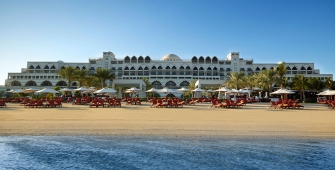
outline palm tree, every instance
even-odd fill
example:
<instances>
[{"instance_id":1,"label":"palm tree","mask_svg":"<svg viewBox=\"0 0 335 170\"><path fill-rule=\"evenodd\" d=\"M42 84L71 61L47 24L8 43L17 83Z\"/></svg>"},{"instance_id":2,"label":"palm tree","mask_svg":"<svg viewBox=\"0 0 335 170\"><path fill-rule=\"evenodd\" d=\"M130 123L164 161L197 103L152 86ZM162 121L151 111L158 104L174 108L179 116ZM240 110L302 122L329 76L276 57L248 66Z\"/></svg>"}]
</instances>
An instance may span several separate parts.
<instances>
[{"instance_id":1,"label":"palm tree","mask_svg":"<svg viewBox=\"0 0 335 170\"><path fill-rule=\"evenodd\" d=\"M301 94L300 98L304 103L305 99L304 91L308 85L308 82L306 77L302 74L297 74L299 75L295 75L292 79L293 83L293 88L298 90L302 93Z\"/></svg>"},{"instance_id":2,"label":"palm tree","mask_svg":"<svg viewBox=\"0 0 335 170\"><path fill-rule=\"evenodd\" d=\"M307 82L308 80L309 89L316 90L318 92L319 92L323 89L324 89L326 84L324 84L326 83L322 81L320 77L315 77L311 78L308 78Z\"/></svg>"},{"instance_id":3,"label":"palm tree","mask_svg":"<svg viewBox=\"0 0 335 170\"><path fill-rule=\"evenodd\" d=\"M281 88L284 88L284 84L285 82L284 77L287 71L287 68L284 62L281 62L278 66L278 68L276 70L278 77L278 82Z\"/></svg>"},{"instance_id":4,"label":"palm tree","mask_svg":"<svg viewBox=\"0 0 335 170\"><path fill-rule=\"evenodd\" d=\"M115 78L113 74L111 74L111 70L109 69L104 68L102 69L103 68L99 68L95 71L97 72L93 75L96 77L101 81L102 87L103 89L106 85L106 80L113 80Z\"/></svg>"},{"instance_id":5,"label":"palm tree","mask_svg":"<svg viewBox=\"0 0 335 170\"><path fill-rule=\"evenodd\" d=\"M328 89L332 89L333 81L332 82L331 78L327 77L329 78L326 78L325 82L326 86Z\"/></svg>"},{"instance_id":6,"label":"palm tree","mask_svg":"<svg viewBox=\"0 0 335 170\"><path fill-rule=\"evenodd\" d=\"M238 89L243 87L244 83L244 81L245 73L240 71L241 72L230 72L229 79L226 81L225 86L226 84L229 88L233 88Z\"/></svg>"},{"instance_id":7,"label":"palm tree","mask_svg":"<svg viewBox=\"0 0 335 170\"><path fill-rule=\"evenodd\" d=\"M100 85L100 82L98 78L94 76L88 75L84 78L86 79L83 81L83 86L92 87L96 87Z\"/></svg>"},{"instance_id":8,"label":"palm tree","mask_svg":"<svg viewBox=\"0 0 335 170\"><path fill-rule=\"evenodd\" d=\"M256 74L249 76L250 75L246 75L244 78L244 86L250 88L255 87L256 83L256 81L257 75Z\"/></svg>"},{"instance_id":9,"label":"palm tree","mask_svg":"<svg viewBox=\"0 0 335 170\"><path fill-rule=\"evenodd\" d=\"M196 85L195 84L198 80L197 79L193 79L189 84L189 86L187 88L191 91L186 91L184 94L184 96L192 96L192 90L196 89Z\"/></svg>"},{"instance_id":10,"label":"palm tree","mask_svg":"<svg viewBox=\"0 0 335 170\"><path fill-rule=\"evenodd\" d=\"M59 70L58 74L62 77L60 78L67 79L68 83L67 82L67 87L70 88L70 84L74 78L75 72L75 68L71 66L67 66L69 67L65 67L64 69Z\"/></svg>"},{"instance_id":11,"label":"palm tree","mask_svg":"<svg viewBox=\"0 0 335 170\"><path fill-rule=\"evenodd\" d=\"M143 82L144 82L146 87L145 91L146 91L152 88L153 87L151 83L150 83L148 78L146 77L142 77Z\"/></svg>"},{"instance_id":12,"label":"palm tree","mask_svg":"<svg viewBox=\"0 0 335 170\"><path fill-rule=\"evenodd\" d=\"M260 72L259 73L262 78L263 83L268 87L269 93L273 92L272 91L272 85L276 82L278 81L278 75L276 71L277 70L273 70L271 69L269 70L263 70Z\"/></svg>"},{"instance_id":13,"label":"palm tree","mask_svg":"<svg viewBox=\"0 0 335 170\"><path fill-rule=\"evenodd\" d=\"M77 81L78 81L79 85L79 87L81 87L87 76L88 72L87 70L82 70L76 69L75 72L73 79Z\"/></svg>"}]
</instances>

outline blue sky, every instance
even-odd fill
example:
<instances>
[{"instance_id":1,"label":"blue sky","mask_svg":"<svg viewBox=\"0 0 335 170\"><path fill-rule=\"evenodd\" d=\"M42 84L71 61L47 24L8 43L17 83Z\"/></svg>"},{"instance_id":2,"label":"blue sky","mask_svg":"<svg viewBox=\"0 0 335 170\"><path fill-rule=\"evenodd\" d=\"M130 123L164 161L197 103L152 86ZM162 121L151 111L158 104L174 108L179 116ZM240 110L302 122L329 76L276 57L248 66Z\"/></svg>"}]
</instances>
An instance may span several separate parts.
<instances>
[{"instance_id":1,"label":"blue sky","mask_svg":"<svg viewBox=\"0 0 335 170\"><path fill-rule=\"evenodd\" d=\"M316 67L323 73L335 74L335 0L329 0L228 0L105 0L90 1L80 0L0 0L0 85L4 84L8 72L20 72L21 68L25 68L27 61L55 61L62 60L66 62L88 62L88 59L101 57L103 51L112 51L118 59L122 59L127 55L148 55L153 59L159 59L169 53L175 54L185 60L190 60L192 56L216 56L224 59L230 51L240 52L241 58L253 58L255 63L275 63L279 61L294 62L314 62Z\"/></svg>"}]
</instances>

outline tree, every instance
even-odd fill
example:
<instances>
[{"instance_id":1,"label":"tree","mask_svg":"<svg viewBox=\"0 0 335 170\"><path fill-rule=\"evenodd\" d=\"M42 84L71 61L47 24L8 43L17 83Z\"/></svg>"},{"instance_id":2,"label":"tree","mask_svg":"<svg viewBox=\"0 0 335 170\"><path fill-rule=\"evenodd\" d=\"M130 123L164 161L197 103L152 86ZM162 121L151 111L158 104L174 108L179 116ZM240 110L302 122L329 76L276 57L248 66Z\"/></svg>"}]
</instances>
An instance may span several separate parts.
<instances>
[{"instance_id":1,"label":"tree","mask_svg":"<svg viewBox=\"0 0 335 170\"><path fill-rule=\"evenodd\" d=\"M59 91L60 90L59 86L55 86L54 89L54 90Z\"/></svg>"},{"instance_id":2,"label":"tree","mask_svg":"<svg viewBox=\"0 0 335 170\"><path fill-rule=\"evenodd\" d=\"M198 80L197 79L193 79L189 84L189 86L187 88L191 91L186 91L184 94L184 96L192 96L192 90L196 89L196 85L195 84Z\"/></svg>"},{"instance_id":3,"label":"tree","mask_svg":"<svg viewBox=\"0 0 335 170\"><path fill-rule=\"evenodd\" d=\"M271 69L269 70L263 70L260 72L259 73L262 78L263 83L268 87L269 93L269 95L272 91L272 85L278 81L278 75L276 70Z\"/></svg>"},{"instance_id":4,"label":"tree","mask_svg":"<svg viewBox=\"0 0 335 170\"><path fill-rule=\"evenodd\" d=\"M308 84L308 88L312 90L317 90L315 91L319 92L323 89L325 88L325 82L322 81L320 77L315 77L311 78L308 78L307 80Z\"/></svg>"},{"instance_id":5,"label":"tree","mask_svg":"<svg viewBox=\"0 0 335 170\"><path fill-rule=\"evenodd\" d=\"M103 68L99 68L95 71L97 72L93 75L96 77L101 81L102 87L103 89L106 85L106 80L113 80L115 78L113 74L111 74L111 70L109 69L104 68L102 69Z\"/></svg>"},{"instance_id":6,"label":"tree","mask_svg":"<svg viewBox=\"0 0 335 170\"><path fill-rule=\"evenodd\" d=\"M96 87L100 85L100 82L98 78L94 76L88 75L84 78L86 79L83 81L83 86L92 87Z\"/></svg>"},{"instance_id":7,"label":"tree","mask_svg":"<svg viewBox=\"0 0 335 170\"><path fill-rule=\"evenodd\" d=\"M257 75L255 74L251 76L247 75L244 77L244 86L251 89L253 86L254 88L257 83L256 82Z\"/></svg>"},{"instance_id":8,"label":"tree","mask_svg":"<svg viewBox=\"0 0 335 170\"><path fill-rule=\"evenodd\" d=\"M244 79L245 75L243 71L242 73L241 71L239 72L230 72L229 78L230 79L226 81L225 85L229 87L229 88L233 88L238 89L243 87L244 83Z\"/></svg>"},{"instance_id":9,"label":"tree","mask_svg":"<svg viewBox=\"0 0 335 170\"><path fill-rule=\"evenodd\" d=\"M278 77L277 81L281 88L287 88L284 86L285 80L285 78L284 77L287 71L287 68L284 62L281 62L278 66L278 68L276 70Z\"/></svg>"},{"instance_id":10,"label":"tree","mask_svg":"<svg viewBox=\"0 0 335 170\"><path fill-rule=\"evenodd\" d=\"M333 82L330 77L326 78L325 83L325 84L328 89L332 89Z\"/></svg>"},{"instance_id":11,"label":"tree","mask_svg":"<svg viewBox=\"0 0 335 170\"><path fill-rule=\"evenodd\" d=\"M154 87L152 85L151 82L148 81L150 80L146 77L142 77L143 82L144 82L146 87L145 91L149 90L150 89Z\"/></svg>"},{"instance_id":12,"label":"tree","mask_svg":"<svg viewBox=\"0 0 335 170\"><path fill-rule=\"evenodd\" d=\"M67 79L68 83L67 82L67 87L70 88L70 84L74 78L75 73L73 72L75 72L75 68L71 66L67 66L69 67L64 67L66 68L62 69L57 73L62 77L60 78Z\"/></svg>"},{"instance_id":13,"label":"tree","mask_svg":"<svg viewBox=\"0 0 335 170\"><path fill-rule=\"evenodd\" d=\"M83 84L87 76L88 72L87 70L82 70L76 69L75 72L73 79L74 80L78 81L79 85L79 87L83 86Z\"/></svg>"},{"instance_id":14,"label":"tree","mask_svg":"<svg viewBox=\"0 0 335 170\"><path fill-rule=\"evenodd\" d=\"M298 74L296 75L292 78L293 84L293 88L299 90L301 94L300 98L304 103L305 99L304 90L305 90L307 86L308 88L308 82L306 77L302 74Z\"/></svg>"}]
</instances>

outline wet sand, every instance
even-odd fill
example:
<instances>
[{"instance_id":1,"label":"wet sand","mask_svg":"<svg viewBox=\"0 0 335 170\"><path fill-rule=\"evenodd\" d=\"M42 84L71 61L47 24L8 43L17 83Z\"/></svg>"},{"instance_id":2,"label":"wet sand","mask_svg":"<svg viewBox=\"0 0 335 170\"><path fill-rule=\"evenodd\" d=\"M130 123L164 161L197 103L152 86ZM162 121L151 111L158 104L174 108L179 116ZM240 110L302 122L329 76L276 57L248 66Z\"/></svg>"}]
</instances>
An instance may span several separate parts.
<instances>
[{"instance_id":1,"label":"wet sand","mask_svg":"<svg viewBox=\"0 0 335 170\"><path fill-rule=\"evenodd\" d=\"M64 103L62 108L25 108L19 104L9 103L7 108L0 108L0 135L4 136L13 135L76 135L143 136L180 137L232 137L236 138L240 137L247 138L310 138L335 139L335 110L329 110L326 106L317 104L304 104L305 109L290 109L278 110L269 108L269 103L254 103L238 109L226 109L210 108L210 104L198 104L190 106L185 106L181 108L151 108L149 103L143 102L142 105L127 105L123 104L121 108L89 108L89 106L75 105Z\"/></svg>"}]
</instances>

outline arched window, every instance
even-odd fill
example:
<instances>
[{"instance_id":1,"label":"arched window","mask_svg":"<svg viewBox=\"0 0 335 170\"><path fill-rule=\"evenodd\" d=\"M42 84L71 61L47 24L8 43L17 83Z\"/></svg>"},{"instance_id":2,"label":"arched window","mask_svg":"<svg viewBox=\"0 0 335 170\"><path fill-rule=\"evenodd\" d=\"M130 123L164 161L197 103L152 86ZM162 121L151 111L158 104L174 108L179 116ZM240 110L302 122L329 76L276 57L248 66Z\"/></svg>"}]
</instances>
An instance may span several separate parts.
<instances>
[{"instance_id":1,"label":"arched window","mask_svg":"<svg viewBox=\"0 0 335 170\"><path fill-rule=\"evenodd\" d=\"M213 69L214 70L218 70L215 66Z\"/></svg>"},{"instance_id":2,"label":"arched window","mask_svg":"<svg viewBox=\"0 0 335 170\"><path fill-rule=\"evenodd\" d=\"M56 69L54 65L52 65L50 69Z\"/></svg>"},{"instance_id":3,"label":"arched window","mask_svg":"<svg viewBox=\"0 0 335 170\"><path fill-rule=\"evenodd\" d=\"M189 70L190 70L190 67L188 66L184 69Z\"/></svg>"},{"instance_id":4,"label":"arched window","mask_svg":"<svg viewBox=\"0 0 335 170\"><path fill-rule=\"evenodd\" d=\"M177 88L176 83L172 81L168 81L165 85L165 87L167 87L171 89L176 89Z\"/></svg>"},{"instance_id":5,"label":"arched window","mask_svg":"<svg viewBox=\"0 0 335 170\"><path fill-rule=\"evenodd\" d=\"M258 67L256 67L255 71L260 71L260 68Z\"/></svg>"},{"instance_id":6,"label":"arched window","mask_svg":"<svg viewBox=\"0 0 335 170\"><path fill-rule=\"evenodd\" d=\"M209 67L206 69L209 71L213 70Z\"/></svg>"},{"instance_id":7,"label":"arched window","mask_svg":"<svg viewBox=\"0 0 335 170\"><path fill-rule=\"evenodd\" d=\"M49 66L47 65L43 68L45 69L49 69Z\"/></svg>"},{"instance_id":8,"label":"arched window","mask_svg":"<svg viewBox=\"0 0 335 170\"><path fill-rule=\"evenodd\" d=\"M52 83L49 81L43 81L41 84L41 86L52 86Z\"/></svg>"},{"instance_id":9,"label":"arched window","mask_svg":"<svg viewBox=\"0 0 335 170\"><path fill-rule=\"evenodd\" d=\"M290 70L292 69L288 66L287 65L286 70Z\"/></svg>"},{"instance_id":10,"label":"arched window","mask_svg":"<svg viewBox=\"0 0 335 170\"><path fill-rule=\"evenodd\" d=\"M201 56L199 59L199 64L204 64L204 58Z\"/></svg>"},{"instance_id":11,"label":"arched window","mask_svg":"<svg viewBox=\"0 0 335 170\"><path fill-rule=\"evenodd\" d=\"M307 70L312 70L312 68L310 67L308 67Z\"/></svg>"},{"instance_id":12,"label":"arched window","mask_svg":"<svg viewBox=\"0 0 335 170\"><path fill-rule=\"evenodd\" d=\"M157 68L160 70L163 68L160 66Z\"/></svg>"},{"instance_id":13,"label":"arched window","mask_svg":"<svg viewBox=\"0 0 335 170\"><path fill-rule=\"evenodd\" d=\"M295 66L291 69L293 70L297 70L297 68Z\"/></svg>"},{"instance_id":14,"label":"arched window","mask_svg":"<svg viewBox=\"0 0 335 170\"><path fill-rule=\"evenodd\" d=\"M134 66L133 68L132 66L130 70L135 70Z\"/></svg>"},{"instance_id":15,"label":"arched window","mask_svg":"<svg viewBox=\"0 0 335 170\"><path fill-rule=\"evenodd\" d=\"M198 68L196 67L194 67L193 70L198 70Z\"/></svg>"},{"instance_id":16,"label":"arched window","mask_svg":"<svg viewBox=\"0 0 335 170\"><path fill-rule=\"evenodd\" d=\"M203 67L201 67L198 69L203 71L204 70Z\"/></svg>"},{"instance_id":17,"label":"arched window","mask_svg":"<svg viewBox=\"0 0 335 170\"><path fill-rule=\"evenodd\" d=\"M126 66L124 70L128 70L130 69Z\"/></svg>"},{"instance_id":18,"label":"arched window","mask_svg":"<svg viewBox=\"0 0 335 170\"><path fill-rule=\"evenodd\" d=\"M198 61L197 57L195 55L192 59L192 63L197 63Z\"/></svg>"},{"instance_id":19,"label":"arched window","mask_svg":"<svg viewBox=\"0 0 335 170\"><path fill-rule=\"evenodd\" d=\"M186 87L190 85L191 84L187 81L184 81L180 83L180 87Z\"/></svg>"},{"instance_id":20,"label":"arched window","mask_svg":"<svg viewBox=\"0 0 335 170\"><path fill-rule=\"evenodd\" d=\"M144 63L144 60L142 56L141 55L138 59L138 63Z\"/></svg>"},{"instance_id":21,"label":"arched window","mask_svg":"<svg viewBox=\"0 0 335 170\"><path fill-rule=\"evenodd\" d=\"M205 62L207 64L211 64L211 58L208 56L207 55Z\"/></svg>"},{"instance_id":22,"label":"arched window","mask_svg":"<svg viewBox=\"0 0 335 170\"><path fill-rule=\"evenodd\" d=\"M130 63L130 59L129 56L126 56L124 60L125 63Z\"/></svg>"},{"instance_id":23,"label":"arched window","mask_svg":"<svg viewBox=\"0 0 335 170\"><path fill-rule=\"evenodd\" d=\"M184 70L184 67L182 66L178 69L183 70Z\"/></svg>"},{"instance_id":24,"label":"arched window","mask_svg":"<svg viewBox=\"0 0 335 170\"><path fill-rule=\"evenodd\" d=\"M21 83L18 81L13 81L12 83L11 81L11 86L21 86Z\"/></svg>"},{"instance_id":25,"label":"arched window","mask_svg":"<svg viewBox=\"0 0 335 170\"><path fill-rule=\"evenodd\" d=\"M151 60L149 56L146 56L145 59L145 63L150 63Z\"/></svg>"},{"instance_id":26,"label":"arched window","mask_svg":"<svg viewBox=\"0 0 335 170\"><path fill-rule=\"evenodd\" d=\"M167 65L166 69L170 69L169 65L168 67Z\"/></svg>"},{"instance_id":27,"label":"arched window","mask_svg":"<svg viewBox=\"0 0 335 170\"><path fill-rule=\"evenodd\" d=\"M149 70L149 68L147 66L143 69L145 70Z\"/></svg>"},{"instance_id":28,"label":"arched window","mask_svg":"<svg viewBox=\"0 0 335 170\"><path fill-rule=\"evenodd\" d=\"M303 67L302 65L301 70L306 70L304 66Z\"/></svg>"},{"instance_id":29,"label":"arched window","mask_svg":"<svg viewBox=\"0 0 335 170\"><path fill-rule=\"evenodd\" d=\"M137 63L137 59L134 55L131 60L131 63Z\"/></svg>"},{"instance_id":30,"label":"arched window","mask_svg":"<svg viewBox=\"0 0 335 170\"><path fill-rule=\"evenodd\" d=\"M162 89L163 88L161 83L158 81L154 81L152 84L153 87L157 89Z\"/></svg>"},{"instance_id":31,"label":"arched window","mask_svg":"<svg viewBox=\"0 0 335 170\"><path fill-rule=\"evenodd\" d=\"M28 68L30 69L34 69L34 66L32 65Z\"/></svg>"},{"instance_id":32,"label":"arched window","mask_svg":"<svg viewBox=\"0 0 335 170\"><path fill-rule=\"evenodd\" d=\"M56 85L56 86L63 87L67 86L67 83L64 81L58 81Z\"/></svg>"},{"instance_id":33,"label":"arched window","mask_svg":"<svg viewBox=\"0 0 335 170\"><path fill-rule=\"evenodd\" d=\"M153 65L151 69L156 69L155 65L154 67Z\"/></svg>"},{"instance_id":34,"label":"arched window","mask_svg":"<svg viewBox=\"0 0 335 170\"><path fill-rule=\"evenodd\" d=\"M262 69L263 70L267 70L264 66Z\"/></svg>"},{"instance_id":35,"label":"arched window","mask_svg":"<svg viewBox=\"0 0 335 170\"><path fill-rule=\"evenodd\" d=\"M24 85L27 86L37 86L36 82L34 81L29 81Z\"/></svg>"},{"instance_id":36,"label":"arched window","mask_svg":"<svg viewBox=\"0 0 335 170\"><path fill-rule=\"evenodd\" d=\"M80 70L80 67L78 66L74 69Z\"/></svg>"},{"instance_id":37,"label":"arched window","mask_svg":"<svg viewBox=\"0 0 335 170\"><path fill-rule=\"evenodd\" d=\"M273 70L275 68L271 67L270 66L270 70Z\"/></svg>"},{"instance_id":38,"label":"arched window","mask_svg":"<svg viewBox=\"0 0 335 170\"><path fill-rule=\"evenodd\" d=\"M86 70L86 67L84 66L83 65L82 70Z\"/></svg>"},{"instance_id":39,"label":"arched window","mask_svg":"<svg viewBox=\"0 0 335 170\"><path fill-rule=\"evenodd\" d=\"M171 68L174 70L176 70L176 67L174 66Z\"/></svg>"},{"instance_id":40,"label":"arched window","mask_svg":"<svg viewBox=\"0 0 335 170\"><path fill-rule=\"evenodd\" d=\"M35 69L41 69L39 65L37 66L36 67Z\"/></svg>"},{"instance_id":41,"label":"arched window","mask_svg":"<svg viewBox=\"0 0 335 170\"><path fill-rule=\"evenodd\" d=\"M139 67L138 70L143 70L143 68L141 67Z\"/></svg>"},{"instance_id":42,"label":"arched window","mask_svg":"<svg viewBox=\"0 0 335 170\"><path fill-rule=\"evenodd\" d=\"M73 87L77 87L77 82L72 82L71 86Z\"/></svg>"},{"instance_id":43,"label":"arched window","mask_svg":"<svg viewBox=\"0 0 335 170\"><path fill-rule=\"evenodd\" d=\"M212 60L212 64L217 64L218 63L218 59L215 55Z\"/></svg>"}]
</instances>

